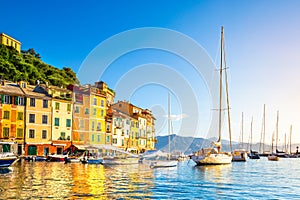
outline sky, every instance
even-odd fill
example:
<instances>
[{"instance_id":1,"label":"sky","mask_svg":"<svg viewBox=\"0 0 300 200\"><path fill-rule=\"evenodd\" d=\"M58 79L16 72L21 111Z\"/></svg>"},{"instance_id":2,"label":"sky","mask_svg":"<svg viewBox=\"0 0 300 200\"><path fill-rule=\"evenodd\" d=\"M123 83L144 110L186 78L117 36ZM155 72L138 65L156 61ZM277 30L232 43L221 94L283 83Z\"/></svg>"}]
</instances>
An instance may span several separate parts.
<instances>
[{"instance_id":1,"label":"sky","mask_svg":"<svg viewBox=\"0 0 300 200\"><path fill-rule=\"evenodd\" d=\"M300 36L300 2L296 0L237 1L233 0L223 1L214 0L206 1L125 1L58 1L25 1L3 0L1 4L0 20L0 31L5 33L21 41L23 50L34 48L41 56L43 61L56 67L70 67L78 74L85 72L85 76L91 76L90 84L96 81L94 76L104 81L117 93L116 100L127 100L138 106L151 109L156 117L156 135L167 135L168 91L171 93L172 132L182 136L213 137L213 131L217 134L215 112L216 106L213 102L213 93L218 92L211 85L217 84L218 76L221 26L224 26L227 70L228 74L230 109L231 115L232 139L241 142L241 130L242 112L244 113L243 136L245 142L249 141L251 119L253 116L253 142L260 142L261 135L264 103L266 106L266 143L271 143L271 138L276 126L276 115L279 110L279 143L284 141L285 134L289 136L292 124L292 143L300 142L300 81L299 77L300 71ZM222 138L228 138L227 118L224 114ZM197 53L200 53L197 61L188 60L193 56L197 58ZM214 63L215 69L209 68L211 61ZM104 64L104 59L115 58ZM198 62L201 69L195 67ZM192 45L198 43L198 47Z\"/></svg>"}]
</instances>

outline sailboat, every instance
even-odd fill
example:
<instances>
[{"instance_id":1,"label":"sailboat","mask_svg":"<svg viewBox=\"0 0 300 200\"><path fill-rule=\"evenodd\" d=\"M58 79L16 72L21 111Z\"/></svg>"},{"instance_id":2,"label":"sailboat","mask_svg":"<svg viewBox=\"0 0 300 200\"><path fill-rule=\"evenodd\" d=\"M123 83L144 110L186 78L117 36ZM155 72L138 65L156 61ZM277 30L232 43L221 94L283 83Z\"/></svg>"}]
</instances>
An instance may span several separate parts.
<instances>
[{"instance_id":1,"label":"sailboat","mask_svg":"<svg viewBox=\"0 0 300 200\"><path fill-rule=\"evenodd\" d=\"M143 156L142 154L142 161L143 163L147 163L149 164L151 168L155 168L172 167L176 167L178 163L178 160L172 160L171 157L171 153L170 144L171 146L170 139L171 122L170 107L170 95L168 92L168 153L163 152L158 150L150 153L146 152Z\"/></svg>"},{"instance_id":2,"label":"sailboat","mask_svg":"<svg viewBox=\"0 0 300 200\"><path fill-rule=\"evenodd\" d=\"M272 154L268 155L268 160L273 161L278 161L279 159L279 158L273 151L273 146L274 136L274 132L272 135L272 146L271 148ZM278 139L278 125L279 117L279 113L277 110L277 115L276 130L276 136ZM277 148L277 139L276 141L276 150Z\"/></svg>"},{"instance_id":3,"label":"sailboat","mask_svg":"<svg viewBox=\"0 0 300 200\"><path fill-rule=\"evenodd\" d=\"M253 116L251 122L250 138L250 153L248 155L249 158L252 159L260 159L259 153L256 151L252 150L252 134L253 120Z\"/></svg>"},{"instance_id":4,"label":"sailboat","mask_svg":"<svg viewBox=\"0 0 300 200\"><path fill-rule=\"evenodd\" d=\"M223 152L221 150L221 144L222 124L222 74L223 70L226 70L226 65L224 69L223 68L223 51L225 50L224 45L224 29L222 25L221 30L221 53L220 60L221 58L220 65L220 86L219 91L220 89L219 104L219 137L217 141L218 142L213 142L213 145L217 148L200 149L199 151L189 157L198 165L213 165L226 164L230 164L232 160L232 156L231 153ZM227 101L228 99L228 92L226 92L227 96ZM224 64L225 62L225 57L224 59ZM226 85L226 90L227 88L227 83Z\"/></svg>"},{"instance_id":5,"label":"sailboat","mask_svg":"<svg viewBox=\"0 0 300 200\"><path fill-rule=\"evenodd\" d=\"M244 127L243 129L244 116L242 111L242 117L241 132L241 148L239 149L235 149L233 152L232 161L235 162L245 162L247 157L247 151L242 147L244 147L243 140L243 131Z\"/></svg>"}]
</instances>

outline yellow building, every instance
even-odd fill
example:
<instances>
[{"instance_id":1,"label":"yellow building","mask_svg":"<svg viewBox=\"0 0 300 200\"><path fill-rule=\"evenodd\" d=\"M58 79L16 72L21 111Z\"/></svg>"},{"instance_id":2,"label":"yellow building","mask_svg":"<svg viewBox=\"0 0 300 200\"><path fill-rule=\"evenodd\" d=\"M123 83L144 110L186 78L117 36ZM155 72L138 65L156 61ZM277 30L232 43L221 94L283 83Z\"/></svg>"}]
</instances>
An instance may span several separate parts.
<instances>
[{"instance_id":1,"label":"yellow building","mask_svg":"<svg viewBox=\"0 0 300 200\"><path fill-rule=\"evenodd\" d=\"M91 86L90 87L90 126L89 124L90 132L90 144L106 144L106 123L105 118L107 109L107 105L105 92L104 92L98 88Z\"/></svg>"},{"instance_id":2,"label":"yellow building","mask_svg":"<svg viewBox=\"0 0 300 200\"><path fill-rule=\"evenodd\" d=\"M21 45L20 41L17 40L3 33L0 33L0 44L7 45L5 46L10 46L14 48L20 53L21 49Z\"/></svg>"},{"instance_id":3,"label":"yellow building","mask_svg":"<svg viewBox=\"0 0 300 200\"><path fill-rule=\"evenodd\" d=\"M34 91L37 92L46 94L52 98L52 112L51 139L53 147L50 148L51 153L62 154L64 150L68 148L71 144L72 136L72 91L67 89L55 86L48 86L48 84L44 85L45 84L40 84L35 87Z\"/></svg>"},{"instance_id":4,"label":"yellow building","mask_svg":"<svg viewBox=\"0 0 300 200\"><path fill-rule=\"evenodd\" d=\"M0 143L0 152L13 152L19 155L23 154L24 132L24 128L25 96L23 92L18 84L2 80L0 84Z\"/></svg>"},{"instance_id":5,"label":"yellow building","mask_svg":"<svg viewBox=\"0 0 300 200\"><path fill-rule=\"evenodd\" d=\"M52 149L53 148L51 140L52 109L51 98L48 94L46 94L38 91L34 91L35 86L24 84L23 83L21 87L26 96L26 106L25 110L26 116L25 145L25 155L35 155L44 156L50 153L54 153Z\"/></svg>"}]
</instances>

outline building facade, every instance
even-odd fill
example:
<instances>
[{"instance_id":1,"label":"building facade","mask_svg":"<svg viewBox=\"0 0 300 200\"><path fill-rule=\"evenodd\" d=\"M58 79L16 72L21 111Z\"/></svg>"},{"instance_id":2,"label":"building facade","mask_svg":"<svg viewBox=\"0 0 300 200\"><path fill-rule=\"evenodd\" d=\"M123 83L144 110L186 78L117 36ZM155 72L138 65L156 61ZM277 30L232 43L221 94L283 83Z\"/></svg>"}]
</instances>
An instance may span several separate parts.
<instances>
[{"instance_id":1,"label":"building facade","mask_svg":"<svg viewBox=\"0 0 300 200\"><path fill-rule=\"evenodd\" d=\"M13 83L3 80L0 83L0 125L0 152L13 152L19 155L23 154L24 142L24 135L25 103L25 95L21 89L19 84Z\"/></svg>"},{"instance_id":2,"label":"building facade","mask_svg":"<svg viewBox=\"0 0 300 200\"><path fill-rule=\"evenodd\" d=\"M35 90L36 86L28 85L25 82L21 87L26 97L25 118L25 155L30 155L45 156L53 152L56 147L53 147L51 139L52 129L52 98L46 93Z\"/></svg>"},{"instance_id":3,"label":"building facade","mask_svg":"<svg viewBox=\"0 0 300 200\"><path fill-rule=\"evenodd\" d=\"M21 48L21 42L3 33L0 33L0 44L7 45L5 46L10 46L17 50L20 54Z\"/></svg>"}]
</instances>

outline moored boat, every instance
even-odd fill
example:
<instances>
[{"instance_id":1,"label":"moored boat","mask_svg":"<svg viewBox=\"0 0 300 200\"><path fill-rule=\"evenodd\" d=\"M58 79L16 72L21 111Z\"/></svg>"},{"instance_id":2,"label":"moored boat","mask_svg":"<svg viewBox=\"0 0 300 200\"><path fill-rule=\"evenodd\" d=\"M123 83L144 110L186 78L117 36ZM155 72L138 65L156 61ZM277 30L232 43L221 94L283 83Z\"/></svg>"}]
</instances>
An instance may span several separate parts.
<instances>
[{"instance_id":1,"label":"moored boat","mask_svg":"<svg viewBox=\"0 0 300 200\"><path fill-rule=\"evenodd\" d=\"M226 86L226 91L228 114L228 118L229 134L231 134L230 121L229 107L228 92L228 87L227 76L225 58L223 58L223 51L225 50L224 45L224 29L222 25L221 32L221 51L220 73L219 102L219 137L217 141L212 143L215 148L207 149L200 149L196 154L192 155L191 154L191 159L198 165L213 165L226 164L230 164L232 161L232 157L231 153L223 152L221 150L221 145L222 139L221 141L222 129L222 100L223 102L222 95L223 91L222 90L222 84L223 70L225 70ZM225 66L223 69L223 62L224 61Z\"/></svg>"},{"instance_id":2,"label":"moored boat","mask_svg":"<svg viewBox=\"0 0 300 200\"><path fill-rule=\"evenodd\" d=\"M12 153L0 153L0 168L5 168L10 166L19 159L18 158L17 156L16 156Z\"/></svg>"},{"instance_id":3,"label":"moored boat","mask_svg":"<svg viewBox=\"0 0 300 200\"><path fill-rule=\"evenodd\" d=\"M58 154L54 154L52 155L48 155L46 161L57 162L64 162L68 159L68 155Z\"/></svg>"},{"instance_id":4,"label":"moored boat","mask_svg":"<svg viewBox=\"0 0 300 200\"><path fill-rule=\"evenodd\" d=\"M244 149L237 149L235 150L234 151L232 157L232 161L237 162L245 162L247 157L247 151Z\"/></svg>"},{"instance_id":5,"label":"moored boat","mask_svg":"<svg viewBox=\"0 0 300 200\"><path fill-rule=\"evenodd\" d=\"M276 155L272 154L268 156L268 160L273 161L279 161L279 157Z\"/></svg>"}]
</instances>

